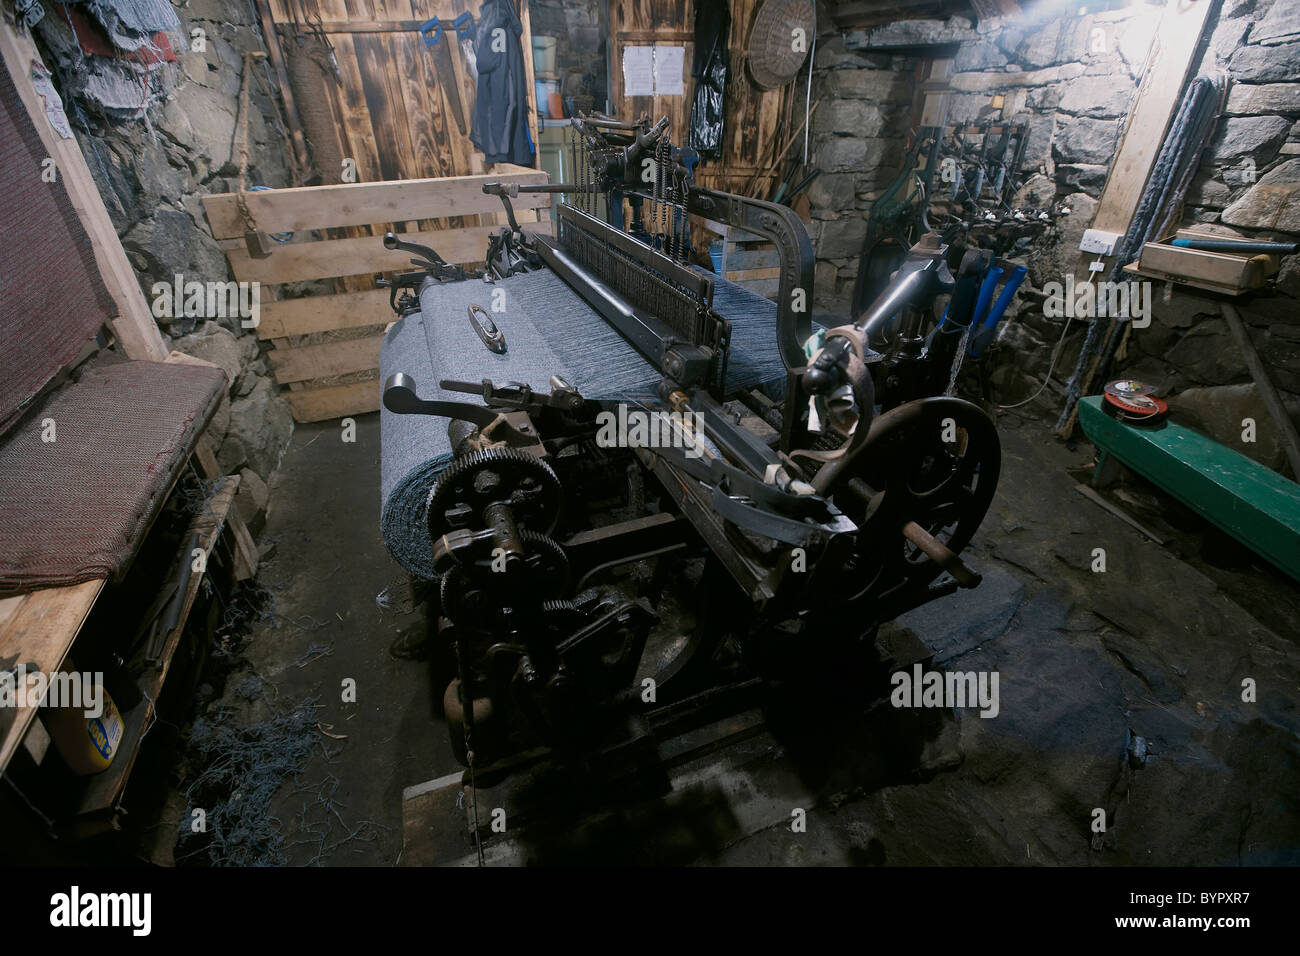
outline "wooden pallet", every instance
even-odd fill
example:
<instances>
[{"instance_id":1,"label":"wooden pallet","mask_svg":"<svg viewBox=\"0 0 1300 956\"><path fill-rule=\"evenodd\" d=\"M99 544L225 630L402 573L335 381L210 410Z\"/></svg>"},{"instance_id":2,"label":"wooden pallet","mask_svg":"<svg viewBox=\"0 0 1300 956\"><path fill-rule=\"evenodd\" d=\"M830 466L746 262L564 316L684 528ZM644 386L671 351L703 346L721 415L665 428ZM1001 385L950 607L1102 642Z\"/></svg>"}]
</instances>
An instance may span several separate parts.
<instances>
[{"instance_id":1,"label":"wooden pallet","mask_svg":"<svg viewBox=\"0 0 1300 956\"><path fill-rule=\"evenodd\" d=\"M774 244L764 237L737 227L706 220L704 224L707 229L721 237L722 254L716 270L724 278L767 298L776 296L779 288L780 266L780 255Z\"/></svg>"},{"instance_id":2,"label":"wooden pallet","mask_svg":"<svg viewBox=\"0 0 1300 956\"><path fill-rule=\"evenodd\" d=\"M224 249L236 280L261 284L261 305L257 336L274 344L269 356L276 381L289 387L285 395L298 422L320 421L379 409L379 348L386 325L394 320L387 289L344 291L293 299L280 298L278 287L288 283L370 276L411 270L409 253L386 251L380 237L394 223L429 222L441 227L403 234L403 240L429 245L451 264L481 266L490 235L502 227L492 224L503 208L499 199L481 192L484 182L547 183L545 172L501 163L492 174L307 187L247 193L247 206L260 234L294 233L291 243L266 242L271 254L263 259L250 256L237 194L216 194L203 197L211 232ZM548 195L526 193L511 201L524 231L551 233ZM314 232L370 226L376 235L315 239ZM305 335L349 331L335 340L302 342ZM339 382L344 375L360 380Z\"/></svg>"}]
</instances>

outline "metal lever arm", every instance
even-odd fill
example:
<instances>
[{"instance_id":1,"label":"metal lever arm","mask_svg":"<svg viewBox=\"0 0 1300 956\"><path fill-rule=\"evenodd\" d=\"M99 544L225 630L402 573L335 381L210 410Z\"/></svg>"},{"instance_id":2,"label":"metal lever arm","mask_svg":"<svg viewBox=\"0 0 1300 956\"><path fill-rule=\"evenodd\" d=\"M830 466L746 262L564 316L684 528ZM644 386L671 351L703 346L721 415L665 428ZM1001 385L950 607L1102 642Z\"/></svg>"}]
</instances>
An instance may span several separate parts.
<instances>
[{"instance_id":1,"label":"metal lever arm","mask_svg":"<svg viewBox=\"0 0 1300 956\"><path fill-rule=\"evenodd\" d=\"M400 240L396 233L389 232L383 236L383 244L386 249L407 251L416 254L426 261L429 266L435 267L444 267L449 265L437 252L430 247L417 243ZM416 265L425 265L425 263L415 262Z\"/></svg>"},{"instance_id":2,"label":"metal lever arm","mask_svg":"<svg viewBox=\"0 0 1300 956\"><path fill-rule=\"evenodd\" d=\"M420 399L416 391L416 383L411 377L402 373L393 373L385 382L383 393L383 404L386 409L397 414L424 414L465 421L485 429L491 427L494 440L505 441L509 446L524 447L537 445L537 435L521 433L505 420L501 411L467 403Z\"/></svg>"}]
</instances>

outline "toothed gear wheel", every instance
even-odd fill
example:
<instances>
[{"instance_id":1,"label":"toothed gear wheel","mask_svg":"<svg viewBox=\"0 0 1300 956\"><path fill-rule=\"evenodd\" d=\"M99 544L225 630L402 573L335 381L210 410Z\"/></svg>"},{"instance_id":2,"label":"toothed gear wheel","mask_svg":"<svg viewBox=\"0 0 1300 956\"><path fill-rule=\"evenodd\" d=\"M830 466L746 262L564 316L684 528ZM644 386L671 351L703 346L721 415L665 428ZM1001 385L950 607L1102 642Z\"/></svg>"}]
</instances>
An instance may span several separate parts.
<instances>
[{"instance_id":1,"label":"toothed gear wheel","mask_svg":"<svg viewBox=\"0 0 1300 956\"><path fill-rule=\"evenodd\" d=\"M486 522L484 513L488 506L497 503L509 505L519 528L549 534L559 519L562 501L562 487L553 470L542 459L506 446L477 451L456 459L442 474L429 495L427 506L427 521L431 538L436 538L452 530L462 528L480 529Z\"/></svg>"},{"instance_id":2,"label":"toothed gear wheel","mask_svg":"<svg viewBox=\"0 0 1300 956\"><path fill-rule=\"evenodd\" d=\"M568 589L570 581L570 567L562 547L551 538L533 531L521 530L520 537L527 553L512 572L498 573L477 568L457 568L443 575L440 591L443 615L459 625L493 628L505 625L515 609L531 604L535 608L540 607L545 615L547 606L573 605L554 598Z\"/></svg>"},{"instance_id":3,"label":"toothed gear wheel","mask_svg":"<svg viewBox=\"0 0 1300 956\"><path fill-rule=\"evenodd\" d=\"M560 599L545 601L542 606L543 627L550 638L552 644L556 644L577 630L586 620L586 616L576 604L568 600Z\"/></svg>"}]
</instances>

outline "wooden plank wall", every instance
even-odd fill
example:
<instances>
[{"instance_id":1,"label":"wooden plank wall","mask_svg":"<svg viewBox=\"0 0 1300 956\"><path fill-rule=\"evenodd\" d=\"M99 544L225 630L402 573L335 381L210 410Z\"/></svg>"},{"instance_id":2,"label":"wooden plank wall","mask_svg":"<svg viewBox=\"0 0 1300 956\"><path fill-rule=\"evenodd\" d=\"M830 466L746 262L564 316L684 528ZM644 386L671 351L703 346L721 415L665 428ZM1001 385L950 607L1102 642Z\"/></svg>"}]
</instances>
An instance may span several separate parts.
<instances>
[{"instance_id":1,"label":"wooden plank wall","mask_svg":"<svg viewBox=\"0 0 1300 956\"><path fill-rule=\"evenodd\" d=\"M455 33L440 40L449 53L467 126L462 134L454 118L447 89L439 74L436 48L426 48L417 26L435 16L448 22L466 11L478 17L479 0L267 0L285 51L292 52L293 34L318 18L336 56L343 83L326 82L326 89L339 122L344 154L356 160L358 181L413 179L464 175L484 171L482 154L475 151L469 139L476 89ZM522 43L526 67L532 137L537 141L529 16L524 2ZM327 183L338 182L338 170L321 170Z\"/></svg>"},{"instance_id":2,"label":"wooden plank wall","mask_svg":"<svg viewBox=\"0 0 1300 956\"><path fill-rule=\"evenodd\" d=\"M674 143L686 145L694 82L690 74L693 56L694 0L610 0L610 20L612 36L610 90L616 113L621 118L634 118L648 112L653 120L667 114ZM773 163L779 149L802 118L804 82L801 78L779 90L761 91L752 83L742 55L759 0L731 0L730 60L725 97L724 148L720 159L702 161L695 178L703 186L749 195L769 195L774 186L775 174L753 178ZM657 43L686 46L683 97L627 97L623 95L622 47Z\"/></svg>"}]
</instances>

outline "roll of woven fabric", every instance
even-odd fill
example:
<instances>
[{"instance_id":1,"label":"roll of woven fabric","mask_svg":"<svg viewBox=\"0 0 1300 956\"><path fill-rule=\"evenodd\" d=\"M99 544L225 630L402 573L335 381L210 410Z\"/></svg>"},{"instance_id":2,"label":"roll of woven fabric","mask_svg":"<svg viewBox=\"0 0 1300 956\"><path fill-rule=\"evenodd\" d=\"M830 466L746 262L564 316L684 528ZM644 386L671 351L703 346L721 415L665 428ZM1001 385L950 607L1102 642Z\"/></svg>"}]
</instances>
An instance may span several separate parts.
<instances>
[{"instance_id":1,"label":"roll of woven fabric","mask_svg":"<svg viewBox=\"0 0 1300 956\"><path fill-rule=\"evenodd\" d=\"M516 381L548 393L550 376L560 374L586 397L639 403L655 399L661 374L563 280L546 270L509 277L491 284L476 280L453 283L427 282L420 294L421 311L397 321L384 339L379 360L383 379L399 371L414 379L420 398L480 402L476 396L442 390L437 383L450 379L475 382L488 378L498 385ZM381 530L389 550L402 567L417 577L433 578L432 552L426 525L425 506L432 487L453 456L445 417L397 414L382 409ZM758 386L777 390L785 378L775 333L776 307L772 302L724 280L717 280L713 307L732 322L732 351L728 366L728 390ZM469 305L482 305L506 337L507 352L495 354L479 339L468 318Z\"/></svg>"}]
</instances>

